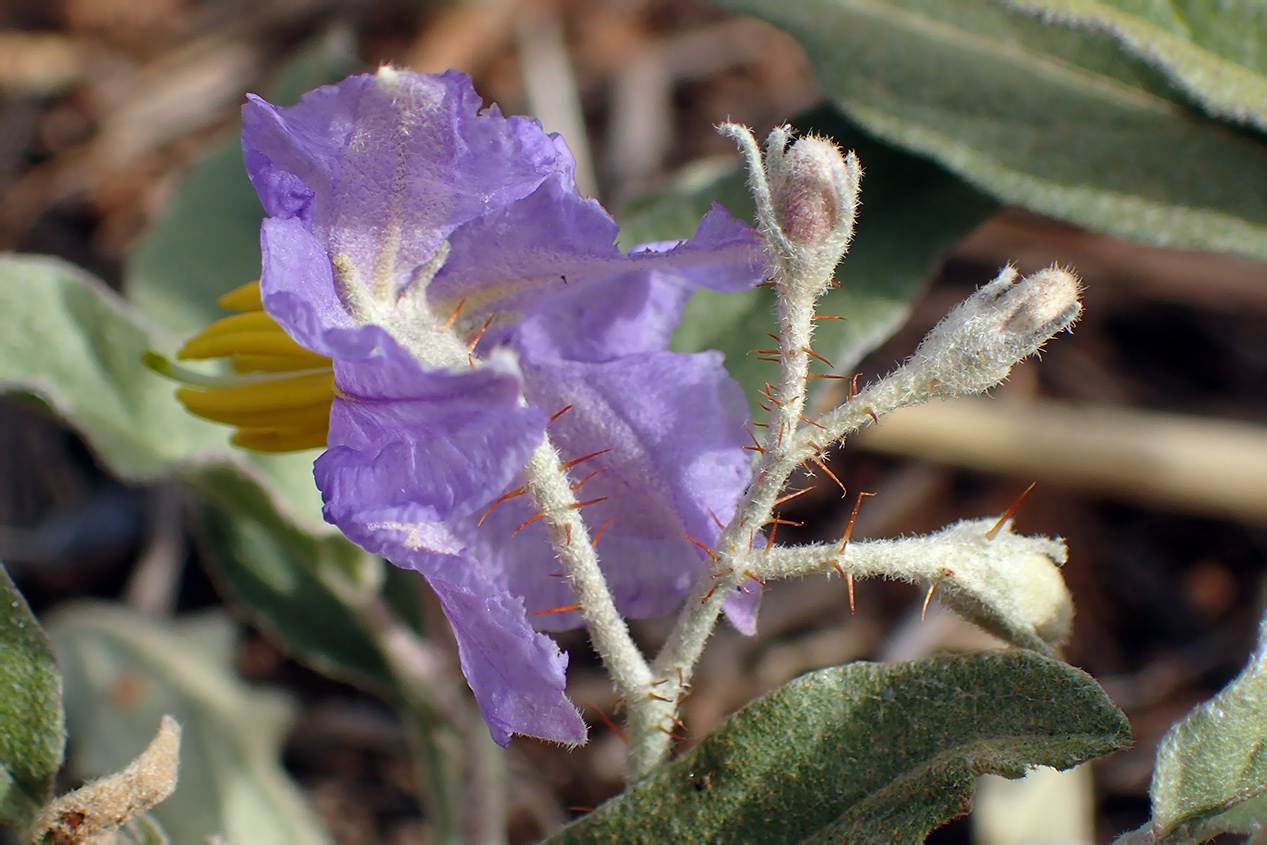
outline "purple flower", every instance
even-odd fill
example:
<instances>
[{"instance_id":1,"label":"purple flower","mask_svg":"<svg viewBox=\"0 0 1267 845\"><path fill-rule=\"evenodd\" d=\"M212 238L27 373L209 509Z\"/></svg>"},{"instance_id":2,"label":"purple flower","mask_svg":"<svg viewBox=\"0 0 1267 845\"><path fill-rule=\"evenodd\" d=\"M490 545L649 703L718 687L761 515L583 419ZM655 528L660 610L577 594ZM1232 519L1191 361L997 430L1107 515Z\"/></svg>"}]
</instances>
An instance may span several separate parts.
<instances>
[{"instance_id":1,"label":"purple flower","mask_svg":"<svg viewBox=\"0 0 1267 845\"><path fill-rule=\"evenodd\" d=\"M387 69L312 92L293 108L278 108L254 97L244 109L243 143L248 170L269 216L262 225L262 306L301 347L332 359L337 393L330 413L328 449L314 464L327 518L363 548L423 574L439 598L457 638L462 667L495 740L504 746L514 732L572 744L584 741L586 726L564 693L567 658L540 629L558 630L582 624L576 612L534 614L575 603L539 524L513 532L534 513L523 496L488 509L509 490L546 430L565 460L604 452L572 469L575 482L596 471L578 496L602 500L584 511L593 534L606 525L597 546L619 610L632 617L671 612L702 570L704 555L685 535L710 546L732 513L750 472L743 429L746 403L716 354L682 355L665 349L691 291L747 289L762 277L761 244L756 233L715 206L690 241L622 254L614 245L618 228L600 206L575 191L572 159L564 143L532 121L485 110L464 75L421 76ZM756 591L732 597L731 618L743 629L754 624Z\"/></svg>"}]
</instances>

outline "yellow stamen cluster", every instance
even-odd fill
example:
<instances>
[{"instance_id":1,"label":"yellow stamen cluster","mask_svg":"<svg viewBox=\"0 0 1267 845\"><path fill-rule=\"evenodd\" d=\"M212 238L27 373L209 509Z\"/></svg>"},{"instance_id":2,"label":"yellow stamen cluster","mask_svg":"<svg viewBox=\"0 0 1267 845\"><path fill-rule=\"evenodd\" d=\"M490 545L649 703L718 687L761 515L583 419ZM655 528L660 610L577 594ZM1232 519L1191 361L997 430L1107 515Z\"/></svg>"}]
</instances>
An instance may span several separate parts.
<instances>
[{"instance_id":1,"label":"yellow stamen cluster","mask_svg":"<svg viewBox=\"0 0 1267 845\"><path fill-rule=\"evenodd\" d=\"M217 378L198 377L162 362L154 368L187 383L175 395L193 415L239 428L230 441L240 447L263 452L285 452L326 446L331 408L335 393L332 360L302 348L263 310L259 281L241 287L220 298L220 306L238 313L215 322L185 344L176 357L183 360L228 359L236 375Z\"/></svg>"}]
</instances>

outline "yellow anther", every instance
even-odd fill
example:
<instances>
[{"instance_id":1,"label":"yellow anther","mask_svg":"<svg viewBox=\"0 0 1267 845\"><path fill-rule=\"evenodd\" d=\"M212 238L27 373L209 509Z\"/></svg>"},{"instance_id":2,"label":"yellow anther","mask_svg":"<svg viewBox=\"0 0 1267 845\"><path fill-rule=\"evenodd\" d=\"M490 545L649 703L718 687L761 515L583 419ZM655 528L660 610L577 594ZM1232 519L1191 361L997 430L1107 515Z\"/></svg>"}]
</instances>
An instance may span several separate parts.
<instances>
[{"instance_id":1,"label":"yellow anther","mask_svg":"<svg viewBox=\"0 0 1267 845\"><path fill-rule=\"evenodd\" d=\"M323 448L327 445L328 429L328 415L319 427L267 428L242 428L232 436L231 441L234 445L247 449L263 452L284 452L315 448Z\"/></svg>"},{"instance_id":2,"label":"yellow anther","mask_svg":"<svg viewBox=\"0 0 1267 845\"><path fill-rule=\"evenodd\" d=\"M261 290L259 280L244 285L222 296L218 301L219 305L226 310L240 312L259 311L263 310Z\"/></svg>"},{"instance_id":3,"label":"yellow anther","mask_svg":"<svg viewBox=\"0 0 1267 845\"><path fill-rule=\"evenodd\" d=\"M285 332L269 330L226 333L216 332L208 335L209 329L188 341L178 354L179 359L205 359L225 357L235 354L290 355L303 351Z\"/></svg>"},{"instance_id":4,"label":"yellow anther","mask_svg":"<svg viewBox=\"0 0 1267 845\"><path fill-rule=\"evenodd\" d=\"M206 375L179 366L153 353L147 353L146 362L151 369L188 385L177 390L177 398L190 413L208 420L238 427L230 442L243 448L267 452L282 452L325 447L328 435L330 410L336 394L332 361L297 344L263 309L259 282L249 283L221 297L220 305L238 313L215 322L185 344L177 356L182 359L229 358L236 375Z\"/></svg>"},{"instance_id":5,"label":"yellow anther","mask_svg":"<svg viewBox=\"0 0 1267 845\"><path fill-rule=\"evenodd\" d=\"M211 389L181 388L176 395L192 413L209 418L212 414L250 412L259 413L285 411L334 401L334 378L332 370L256 383Z\"/></svg>"}]
</instances>

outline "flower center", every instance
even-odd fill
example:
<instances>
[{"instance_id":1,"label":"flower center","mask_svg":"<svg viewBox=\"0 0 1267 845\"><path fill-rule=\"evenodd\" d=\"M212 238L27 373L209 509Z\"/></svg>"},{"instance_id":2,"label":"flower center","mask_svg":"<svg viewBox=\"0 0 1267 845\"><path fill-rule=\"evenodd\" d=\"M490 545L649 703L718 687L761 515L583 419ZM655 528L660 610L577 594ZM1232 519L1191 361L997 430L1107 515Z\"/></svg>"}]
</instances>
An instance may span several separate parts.
<instances>
[{"instance_id":1,"label":"flower center","mask_svg":"<svg viewBox=\"0 0 1267 845\"><path fill-rule=\"evenodd\" d=\"M284 452L326 447L332 402L335 397L334 374L331 360L301 347L263 310L258 280L230 292L219 300L221 306L236 313L217 321L187 342L176 355L181 360L228 359L234 375L208 376L183 368L152 352L144 360L151 369L184 384L175 395L190 413L208 420L238 427L230 441L239 447L264 452Z\"/></svg>"}]
</instances>

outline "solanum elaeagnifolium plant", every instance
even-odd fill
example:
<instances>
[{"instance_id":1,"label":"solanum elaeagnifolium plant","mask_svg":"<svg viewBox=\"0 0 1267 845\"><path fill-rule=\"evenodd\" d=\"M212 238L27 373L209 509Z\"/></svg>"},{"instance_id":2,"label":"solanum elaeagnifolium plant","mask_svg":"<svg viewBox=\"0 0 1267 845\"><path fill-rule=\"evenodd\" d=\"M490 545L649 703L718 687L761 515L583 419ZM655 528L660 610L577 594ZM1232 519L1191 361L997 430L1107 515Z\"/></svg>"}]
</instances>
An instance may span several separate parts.
<instances>
[{"instance_id":1,"label":"solanum elaeagnifolium plant","mask_svg":"<svg viewBox=\"0 0 1267 845\"><path fill-rule=\"evenodd\" d=\"M327 444L313 468L327 520L362 547L421 574L438 596L457 638L462 668L495 740L504 746L515 733L576 745L587 729L564 693L566 658L542 631L586 625L630 711L630 775L639 777L664 760L673 711L719 609L750 633L764 580L850 565L842 553L828 565L809 553L776 568L764 552L775 500L790 473L869 419L913 401L985 391L1078 315L1077 282L1056 268L1020 281L1010 269L940 324L906 367L818 421L803 420L815 301L827 290L852 233L861 170L827 141L775 132L764 165L745 130L726 127L747 149L764 237L717 207L702 220L693 240L617 251L615 226L599 205L576 192L567 147L531 121L479 110L479 98L462 75L420 76L387 69L314 92L289 109L254 100L243 110L246 165L268 215L261 229L263 265L259 286L231 294L226 304L245 309L189 341L181 358L230 357L235 375L207 379L155 362L192 385L178 394L193 413L238 427L237 443L278 450ZM745 401L717 355L666 352L670 333L693 289L740 290L760 283L769 269L779 294L783 375L772 400L778 406L753 476L745 443ZM689 602L658 670L642 659L622 619L668 613L705 586L708 595ZM1055 592L1036 620L1004 618L1001 626L1045 625L1061 637L1067 598L1057 576L1044 583ZM1043 546L1044 566L1053 569L1061 553Z\"/></svg>"},{"instance_id":2,"label":"solanum elaeagnifolium plant","mask_svg":"<svg viewBox=\"0 0 1267 845\"><path fill-rule=\"evenodd\" d=\"M747 164L757 229L714 206L687 241L617 249L617 226L597 202L578 194L566 144L532 121L485 110L466 76L423 76L387 68L312 91L290 108L252 98L243 111L243 150L247 171L264 207L261 279L225 295L229 315L184 344L177 358L228 360L221 372L147 353L148 366L184 383L175 395L196 416L234 427L233 443L254 451L320 450L311 466L326 520L355 545L423 580L436 596L456 640L459 665L491 740L505 747L516 733L574 746L587 740L587 727L566 691L568 659L548 632L584 626L625 707L629 791L560 835L573 840L680 836L730 840L918 836L961 811L977 773L1016 774L1037 763L1065 768L1121 747L1130 737L1121 715L1090 678L1054 658L1072 617L1069 596L1058 571L1066 553L1060 540L1015 535L1006 519L969 520L926 537L795 547L774 545L777 510L792 472L817 461L848 434L906 405L985 392L1080 315L1077 279L1055 266L1024 278L1009 267L939 322L905 364L820 415L807 410L816 308L852 238L863 171L828 140L775 129L763 153L747 128L726 124ZM870 576L925 583L961 614L1028 652L935 659L892 667L854 666L812 674L748 706L678 762L669 764L678 712L710 634L723 614L745 634L755 631L762 590L777 578ZM404 626L384 627L387 609L364 590L373 561L291 535L285 548L313 555L309 572L380 649L385 679L431 750L427 809L441 839L454 840L466 776L446 750L456 736L471 757L487 758L441 651ZM776 293L778 382L765 390L770 413L762 440L749 439L747 400L717 353L670 353L668 341L694 291L742 292L762 283ZM658 654L649 657L634 643L625 620L668 613L678 616ZM790 780L813 785L818 799L752 800L752 789L776 799ZM902 712L918 713L919 729L888 724ZM233 508L222 483L206 487Z\"/></svg>"}]
</instances>

